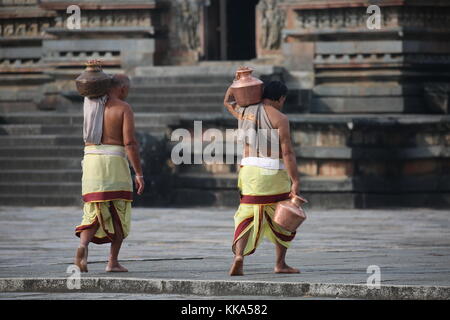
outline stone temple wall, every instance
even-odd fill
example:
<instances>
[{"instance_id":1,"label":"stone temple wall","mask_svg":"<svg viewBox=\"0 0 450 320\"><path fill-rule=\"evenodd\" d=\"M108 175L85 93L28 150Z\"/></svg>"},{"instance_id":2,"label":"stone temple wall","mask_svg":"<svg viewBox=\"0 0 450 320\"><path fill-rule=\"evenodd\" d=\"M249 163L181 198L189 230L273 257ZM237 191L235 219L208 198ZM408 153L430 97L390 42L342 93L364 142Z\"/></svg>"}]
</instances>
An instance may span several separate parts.
<instances>
[{"instance_id":1,"label":"stone temple wall","mask_svg":"<svg viewBox=\"0 0 450 320\"><path fill-rule=\"evenodd\" d=\"M73 80L82 70L86 61L90 59L100 59L105 69L111 72L131 72L136 66L156 64L162 57L162 53L166 51L165 42L164 9L159 7L155 1L151 0L131 2L127 1L97 1L11 0L1 0L0 5L1 28L0 33L2 46L0 50L0 81L1 103L8 103L12 111L18 105L25 103L33 104L40 109L57 109L60 104L71 105L62 93L75 89ZM76 5L80 10L80 28L70 28L69 24L75 11L66 12L71 5ZM156 40L157 35L160 40Z\"/></svg>"},{"instance_id":2,"label":"stone temple wall","mask_svg":"<svg viewBox=\"0 0 450 320\"><path fill-rule=\"evenodd\" d=\"M256 7L256 58L247 62L264 73L265 79L280 79L287 83L290 92L285 110L289 115L302 181L302 190L314 206L331 207L370 207L387 205L448 207L450 203L450 119L449 113L450 69L450 2L443 0L392 0L378 1L356 0L260 0ZM25 192L31 204L72 204L79 199L79 158L81 154L81 97L76 93L74 81L88 59L101 59L108 73L125 72L131 76L133 87L129 100L136 113L138 135L144 147L143 158L149 194L139 202L145 205L178 204L236 205L236 194L236 165L172 165L170 159L170 133L177 128L191 128L194 120L203 120L205 128L233 128L237 123L225 116L222 104L223 93L233 77L231 70L237 66L228 61L218 62L201 61L204 47L202 16L207 0L60 1L54 0L0 0L0 202L20 205ZM81 8L81 29L67 29L68 8L73 3ZM370 29L367 23L371 16L366 10L372 3L380 7L380 29Z\"/></svg>"},{"instance_id":3,"label":"stone temple wall","mask_svg":"<svg viewBox=\"0 0 450 320\"><path fill-rule=\"evenodd\" d=\"M450 118L441 116L418 115L337 115L289 114L293 146L296 154L302 194L310 200L309 206L325 208L366 208L389 207L414 207L418 206L447 208L450 203L450 186L448 182L450 173ZM223 116L203 120L203 133L202 150L210 150L214 145L219 163L211 163L200 166L193 164L194 157L188 165L171 165L173 178L171 198L170 202L182 205L238 205L239 198L236 188L236 180L239 167L236 160L234 164L225 164L226 152L233 154L230 145L236 142L230 139L213 143L207 137L208 129L219 129L226 138L225 130L235 128L236 120L224 120ZM186 120L172 127L194 130L192 120ZM178 141L168 146L168 156L171 149ZM194 151L194 143L187 142ZM242 156L237 153L235 157ZM193 155L199 156L198 152Z\"/></svg>"},{"instance_id":4,"label":"stone temple wall","mask_svg":"<svg viewBox=\"0 0 450 320\"><path fill-rule=\"evenodd\" d=\"M319 0L261 0L256 7L256 63L283 66L288 72L286 79L290 88L289 107L292 112L331 113L448 113L450 46L447 40L450 35L450 2L437 0L414 0L406 2L399 0L378 1L358 0L335 1ZM46 108L52 108L57 101L63 99L57 92L73 90L73 77L80 72L87 59L101 59L105 67L113 72L122 71L132 74L136 67L158 65L195 65L200 62L204 43L202 17L209 2L204 0L175 0L108 1L4 0L0 3L1 29L0 82L7 86L2 95L12 101L19 99ZM81 29L69 29L67 24L71 16L66 10L73 3L81 9ZM366 9L373 3L380 5L380 29L371 29L367 26L371 16ZM17 98L17 88L29 84L27 97Z\"/></svg>"},{"instance_id":5,"label":"stone temple wall","mask_svg":"<svg viewBox=\"0 0 450 320\"><path fill-rule=\"evenodd\" d=\"M450 3L446 1L324 1L289 1L283 4L287 11L287 20L283 33L283 53L286 59L286 66L291 70L308 71L313 72L315 79L308 111L314 113L448 113L448 104L443 96L448 96L448 90L450 63L450 46L447 40L450 35ZM372 4L378 4L380 9L380 29L371 29L368 26L369 15L366 9Z\"/></svg>"}]
</instances>

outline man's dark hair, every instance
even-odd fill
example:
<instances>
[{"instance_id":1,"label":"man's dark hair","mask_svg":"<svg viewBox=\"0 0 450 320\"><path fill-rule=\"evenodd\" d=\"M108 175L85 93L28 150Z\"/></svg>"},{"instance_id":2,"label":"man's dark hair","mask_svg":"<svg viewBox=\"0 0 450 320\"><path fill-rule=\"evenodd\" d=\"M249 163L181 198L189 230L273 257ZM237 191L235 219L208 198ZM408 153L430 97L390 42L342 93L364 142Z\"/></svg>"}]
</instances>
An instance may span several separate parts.
<instances>
[{"instance_id":1,"label":"man's dark hair","mask_svg":"<svg viewBox=\"0 0 450 320\"><path fill-rule=\"evenodd\" d=\"M111 88L114 88L128 86L130 85L130 81L128 77L126 75L120 74L113 74L115 75L111 76Z\"/></svg>"},{"instance_id":2,"label":"man's dark hair","mask_svg":"<svg viewBox=\"0 0 450 320\"><path fill-rule=\"evenodd\" d=\"M263 99L267 99L275 101L277 101L282 97L287 95L288 90L285 84L280 81L271 81L271 82L264 86L263 96L262 97Z\"/></svg>"}]
</instances>

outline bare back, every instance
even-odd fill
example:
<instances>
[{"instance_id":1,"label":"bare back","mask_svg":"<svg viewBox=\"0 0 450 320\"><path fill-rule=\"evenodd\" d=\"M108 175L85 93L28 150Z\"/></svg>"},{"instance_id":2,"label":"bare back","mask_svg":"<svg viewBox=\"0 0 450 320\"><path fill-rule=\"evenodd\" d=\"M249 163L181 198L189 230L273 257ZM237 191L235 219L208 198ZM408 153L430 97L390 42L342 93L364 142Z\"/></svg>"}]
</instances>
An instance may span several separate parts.
<instances>
[{"instance_id":1,"label":"bare back","mask_svg":"<svg viewBox=\"0 0 450 320\"><path fill-rule=\"evenodd\" d=\"M288 118L284 114L275 108L269 105L263 105L264 109L266 113L273 129L280 129L280 127L285 126L285 120ZM246 144L245 143L244 150L244 157L247 157L251 154L255 154L254 150L253 149L250 145ZM280 158L282 158L282 153L281 146L280 144L279 157ZM267 156L271 158L271 153L269 149L268 152Z\"/></svg>"},{"instance_id":2,"label":"bare back","mask_svg":"<svg viewBox=\"0 0 450 320\"><path fill-rule=\"evenodd\" d=\"M123 132L124 114L130 107L127 103L123 101L116 98L113 98L108 100L105 106L103 121L103 129L101 143L111 145L124 145Z\"/></svg>"}]
</instances>

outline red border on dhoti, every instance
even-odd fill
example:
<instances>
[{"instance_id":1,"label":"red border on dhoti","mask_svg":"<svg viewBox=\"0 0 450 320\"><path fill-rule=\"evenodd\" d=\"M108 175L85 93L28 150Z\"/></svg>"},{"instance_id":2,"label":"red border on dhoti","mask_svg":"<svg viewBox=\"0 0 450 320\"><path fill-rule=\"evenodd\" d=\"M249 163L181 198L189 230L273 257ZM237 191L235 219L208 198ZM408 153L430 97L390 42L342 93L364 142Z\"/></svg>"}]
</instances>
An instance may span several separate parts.
<instances>
[{"instance_id":1,"label":"red border on dhoti","mask_svg":"<svg viewBox=\"0 0 450 320\"><path fill-rule=\"evenodd\" d=\"M240 203L243 204L269 204L274 203L285 200L290 198L289 197L290 193L282 193L284 194L270 195L257 196L251 195L241 195Z\"/></svg>"},{"instance_id":2,"label":"red border on dhoti","mask_svg":"<svg viewBox=\"0 0 450 320\"><path fill-rule=\"evenodd\" d=\"M253 217L249 217L249 218L244 219L238 226L235 231L234 237L234 241L232 242L236 242L237 239L240 235L247 227L253 220Z\"/></svg>"},{"instance_id":3,"label":"red border on dhoti","mask_svg":"<svg viewBox=\"0 0 450 320\"><path fill-rule=\"evenodd\" d=\"M79 238L82 231L95 227L99 224L98 228L103 228L104 233L105 231L106 236L101 238L94 236L91 241L96 244L100 244L111 243L115 238L117 234L117 229L114 234L111 233L102 226L104 226L103 219L100 224L97 216L94 222L88 225L82 225L78 226L75 230L75 235ZM123 238L125 237L123 226L116 208L111 201L110 209L110 213L112 217L113 221L114 229L118 224Z\"/></svg>"},{"instance_id":4,"label":"red border on dhoti","mask_svg":"<svg viewBox=\"0 0 450 320\"><path fill-rule=\"evenodd\" d=\"M105 191L101 192L95 192L86 194L82 196L84 202L102 201L121 200L127 200L132 201L133 199L133 193L129 191Z\"/></svg>"}]
</instances>

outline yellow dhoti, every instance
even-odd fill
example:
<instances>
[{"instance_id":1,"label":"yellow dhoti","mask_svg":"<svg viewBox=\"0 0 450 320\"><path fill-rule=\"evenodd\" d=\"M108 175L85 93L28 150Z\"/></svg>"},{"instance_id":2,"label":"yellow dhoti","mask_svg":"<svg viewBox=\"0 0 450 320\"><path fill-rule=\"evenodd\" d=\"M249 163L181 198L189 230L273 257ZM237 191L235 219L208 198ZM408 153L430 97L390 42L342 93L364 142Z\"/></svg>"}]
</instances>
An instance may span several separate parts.
<instances>
[{"instance_id":1,"label":"yellow dhoti","mask_svg":"<svg viewBox=\"0 0 450 320\"><path fill-rule=\"evenodd\" d=\"M82 180L82 195L84 203L82 223L75 230L76 235L80 236L81 231L95 226L99 223L99 227L92 241L98 244L112 242L116 233L115 224L120 227L124 238L128 236L130 228L131 216L131 206L133 191L131 175L128 162L125 156L124 146L106 145L85 146L85 154L82 164L83 171Z\"/></svg>"},{"instance_id":2,"label":"yellow dhoti","mask_svg":"<svg viewBox=\"0 0 450 320\"><path fill-rule=\"evenodd\" d=\"M274 243L278 243L288 248L292 240L295 236L295 232L290 232L284 229L273 222L273 218L277 202L287 199L289 196L291 185L289 177L285 170L264 169L256 166L242 166L239 173L238 185L241 195L240 205L234 217L235 227L234 239L232 249L235 254L235 243L247 233L250 233L243 255L248 255L253 254L264 236Z\"/></svg>"}]
</instances>

